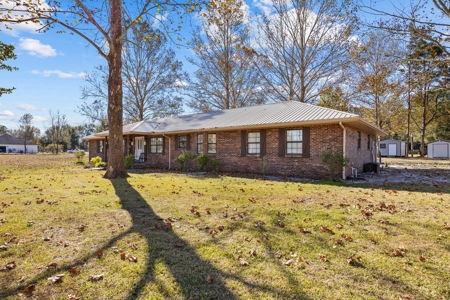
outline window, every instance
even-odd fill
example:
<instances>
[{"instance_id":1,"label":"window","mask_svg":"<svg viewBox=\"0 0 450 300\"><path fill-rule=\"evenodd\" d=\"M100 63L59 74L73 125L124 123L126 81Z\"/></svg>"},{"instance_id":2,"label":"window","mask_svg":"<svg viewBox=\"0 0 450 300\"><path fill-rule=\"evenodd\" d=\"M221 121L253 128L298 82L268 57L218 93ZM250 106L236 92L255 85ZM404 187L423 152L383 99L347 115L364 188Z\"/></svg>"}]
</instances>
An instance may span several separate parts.
<instances>
[{"instance_id":1,"label":"window","mask_svg":"<svg viewBox=\"0 0 450 300\"><path fill-rule=\"evenodd\" d=\"M187 136L179 136L178 141L178 148L187 148Z\"/></svg>"},{"instance_id":2,"label":"window","mask_svg":"<svg viewBox=\"0 0 450 300\"><path fill-rule=\"evenodd\" d=\"M207 153L212 154L218 153L217 152L216 145L217 147L216 138L216 134L208 134L208 138Z\"/></svg>"},{"instance_id":3,"label":"window","mask_svg":"<svg viewBox=\"0 0 450 300\"><path fill-rule=\"evenodd\" d=\"M247 153L250 155L256 155L260 154L260 132L248 132L247 137Z\"/></svg>"},{"instance_id":4,"label":"window","mask_svg":"<svg viewBox=\"0 0 450 300\"><path fill-rule=\"evenodd\" d=\"M150 153L154 153L161 154L163 153L163 139L162 137L158 137L156 138L151 138L150 141Z\"/></svg>"},{"instance_id":5,"label":"window","mask_svg":"<svg viewBox=\"0 0 450 300\"><path fill-rule=\"evenodd\" d=\"M367 137L368 138L367 143L367 149L370 150L371 149L370 136L369 134Z\"/></svg>"},{"instance_id":6,"label":"window","mask_svg":"<svg viewBox=\"0 0 450 300\"><path fill-rule=\"evenodd\" d=\"M299 155L303 154L302 153L303 141L303 134L302 130L287 130L286 139L286 154Z\"/></svg>"},{"instance_id":7,"label":"window","mask_svg":"<svg viewBox=\"0 0 450 300\"><path fill-rule=\"evenodd\" d=\"M386 149L386 144L380 144L380 149Z\"/></svg>"},{"instance_id":8,"label":"window","mask_svg":"<svg viewBox=\"0 0 450 300\"><path fill-rule=\"evenodd\" d=\"M197 135L197 153L199 154L203 153L203 140L204 136L203 133Z\"/></svg>"},{"instance_id":9,"label":"window","mask_svg":"<svg viewBox=\"0 0 450 300\"><path fill-rule=\"evenodd\" d=\"M357 147L359 150L361 147L361 132L358 131L358 134Z\"/></svg>"},{"instance_id":10,"label":"window","mask_svg":"<svg viewBox=\"0 0 450 300\"><path fill-rule=\"evenodd\" d=\"M99 153L103 153L103 140L99 140L97 146L97 152Z\"/></svg>"}]
</instances>

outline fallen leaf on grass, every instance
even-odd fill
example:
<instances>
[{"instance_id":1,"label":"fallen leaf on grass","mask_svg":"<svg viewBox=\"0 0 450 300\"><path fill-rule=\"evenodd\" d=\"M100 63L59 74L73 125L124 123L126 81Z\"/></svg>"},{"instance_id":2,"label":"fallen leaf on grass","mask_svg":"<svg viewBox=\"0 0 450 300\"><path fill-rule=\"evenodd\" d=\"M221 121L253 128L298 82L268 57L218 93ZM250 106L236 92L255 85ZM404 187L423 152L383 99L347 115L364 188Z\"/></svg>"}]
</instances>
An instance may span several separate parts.
<instances>
[{"instance_id":1,"label":"fallen leaf on grass","mask_svg":"<svg viewBox=\"0 0 450 300\"><path fill-rule=\"evenodd\" d=\"M5 266L5 267L0 268L0 271L8 271L13 269L16 268L17 265L16 264L13 260L12 262L7 263Z\"/></svg>"},{"instance_id":2,"label":"fallen leaf on grass","mask_svg":"<svg viewBox=\"0 0 450 300\"><path fill-rule=\"evenodd\" d=\"M24 289L22 293L28 296L31 295L35 290L35 286L36 288L35 284L33 284L29 286L25 289Z\"/></svg>"},{"instance_id":3,"label":"fallen leaf on grass","mask_svg":"<svg viewBox=\"0 0 450 300\"><path fill-rule=\"evenodd\" d=\"M334 233L332 230L325 226L322 226L320 227L321 231L326 232L331 234L335 234Z\"/></svg>"},{"instance_id":4,"label":"fallen leaf on grass","mask_svg":"<svg viewBox=\"0 0 450 300\"><path fill-rule=\"evenodd\" d=\"M339 223L335 225L336 228L341 229L344 227L342 224Z\"/></svg>"},{"instance_id":5,"label":"fallen leaf on grass","mask_svg":"<svg viewBox=\"0 0 450 300\"><path fill-rule=\"evenodd\" d=\"M52 268L56 268L57 267L57 263L53 262L52 262L50 263L46 266L46 268L47 270Z\"/></svg>"},{"instance_id":6,"label":"fallen leaf on grass","mask_svg":"<svg viewBox=\"0 0 450 300\"><path fill-rule=\"evenodd\" d=\"M207 283L211 284L213 282L213 278L211 276L207 276L206 281Z\"/></svg>"},{"instance_id":7,"label":"fallen leaf on grass","mask_svg":"<svg viewBox=\"0 0 450 300\"><path fill-rule=\"evenodd\" d=\"M357 266L361 265L361 257L359 256L356 257L356 254L353 254L347 258L347 263L353 266Z\"/></svg>"},{"instance_id":8,"label":"fallen leaf on grass","mask_svg":"<svg viewBox=\"0 0 450 300\"><path fill-rule=\"evenodd\" d=\"M83 232L87 226L88 225L82 225L78 227L78 230L81 232Z\"/></svg>"},{"instance_id":9,"label":"fallen leaf on grass","mask_svg":"<svg viewBox=\"0 0 450 300\"><path fill-rule=\"evenodd\" d=\"M426 260L426 258L424 256L420 255L419 259L421 262L425 262Z\"/></svg>"},{"instance_id":10,"label":"fallen leaf on grass","mask_svg":"<svg viewBox=\"0 0 450 300\"><path fill-rule=\"evenodd\" d=\"M444 223L444 229L449 230L450 230L450 223L449 222L445 222L447 223Z\"/></svg>"},{"instance_id":11,"label":"fallen leaf on grass","mask_svg":"<svg viewBox=\"0 0 450 300\"><path fill-rule=\"evenodd\" d=\"M398 257L402 257L406 254L406 250L402 248L397 248L399 249L395 249L392 253L393 256Z\"/></svg>"},{"instance_id":12,"label":"fallen leaf on grass","mask_svg":"<svg viewBox=\"0 0 450 300\"><path fill-rule=\"evenodd\" d=\"M131 249L135 250L139 249L138 248L137 244L132 244L131 247Z\"/></svg>"},{"instance_id":13,"label":"fallen leaf on grass","mask_svg":"<svg viewBox=\"0 0 450 300\"><path fill-rule=\"evenodd\" d=\"M77 268L73 267L72 267L69 272L70 274L75 275L79 275L81 273Z\"/></svg>"},{"instance_id":14,"label":"fallen leaf on grass","mask_svg":"<svg viewBox=\"0 0 450 300\"><path fill-rule=\"evenodd\" d=\"M16 281L19 283L24 282L28 277L27 276L23 276L23 277Z\"/></svg>"},{"instance_id":15,"label":"fallen leaf on grass","mask_svg":"<svg viewBox=\"0 0 450 300\"><path fill-rule=\"evenodd\" d=\"M274 255L277 259L280 259L282 256L283 255L278 252L275 252Z\"/></svg>"},{"instance_id":16,"label":"fallen leaf on grass","mask_svg":"<svg viewBox=\"0 0 450 300\"><path fill-rule=\"evenodd\" d=\"M94 282L97 281L103 280L104 275L103 273L101 274L95 275L91 275L89 276L89 280Z\"/></svg>"},{"instance_id":17,"label":"fallen leaf on grass","mask_svg":"<svg viewBox=\"0 0 450 300\"><path fill-rule=\"evenodd\" d=\"M59 274L48 278L48 280L53 282L54 283L58 283L62 282L62 278L66 275L64 274Z\"/></svg>"},{"instance_id":18,"label":"fallen leaf on grass","mask_svg":"<svg viewBox=\"0 0 450 300\"><path fill-rule=\"evenodd\" d=\"M78 297L74 295L70 294L68 296L68 300L80 300L81 298L82 297Z\"/></svg>"},{"instance_id":19,"label":"fallen leaf on grass","mask_svg":"<svg viewBox=\"0 0 450 300\"><path fill-rule=\"evenodd\" d=\"M103 256L104 256L104 254L103 250L98 250L97 253L97 257L100 258Z\"/></svg>"},{"instance_id":20,"label":"fallen leaf on grass","mask_svg":"<svg viewBox=\"0 0 450 300\"><path fill-rule=\"evenodd\" d=\"M137 262L138 258L137 260L137 257L130 255L128 255L127 259L131 262Z\"/></svg>"},{"instance_id":21,"label":"fallen leaf on grass","mask_svg":"<svg viewBox=\"0 0 450 300\"><path fill-rule=\"evenodd\" d=\"M349 242L353 241L353 238L345 234L343 234L340 236L346 240L347 241L351 241Z\"/></svg>"},{"instance_id":22,"label":"fallen leaf on grass","mask_svg":"<svg viewBox=\"0 0 450 300\"><path fill-rule=\"evenodd\" d=\"M0 251L6 251L8 248L9 247L5 245L1 245L3 246L0 246Z\"/></svg>"},{"instance_id":23,"label":"fallen leaf on grass","mask_svg":"<svg viewBox=\"0 0 450 300\"><path fill-rule=\"evenodd\" d=\"M291 259L287 260L282 263L287 266L290 266L294 261Z\"/></svg>"},{"instance_id":24,"label":"fallen leaf on grass","mask_svg":"<svg viewBox=\"0 0 450 300\"><path fill-rule=\"evenodd\" d=\"M250 264L241 256L239 256L239 261L242 266L247 266Z\"/></svg>"},{"instance_id":25,"label":"fallen leaf on grass","mask_svg":"<svg viewBox=\"0 0 450 300\"><path fill-rule=\"evenodd\" d=\"M250 256L255 257L257 256L256 250L255 249L251 249L249 252Z\"/></svg>"},{"instance_id":26,"label":"fallen leaf on grass","mask_svg":"<svg viewBox=\"0 0 450 300\"><path fill-rule=\"evenodd\" d=\"M311 232L311 231L304 228L300 228L299 232L300 230L300 233L306 234L310 234Z\"/></svg>"},{"instance_id":27,"label":"fallen leaf on grass","mask_svg":"<svg viewBox=\"0 0 450 300\"><path fill-rule=\"evenodd\" d=\"M328 262L328 260L326 256L324 255L321 255L319 256L320 258L323 262Z\"/></svg>"}]
</instances>

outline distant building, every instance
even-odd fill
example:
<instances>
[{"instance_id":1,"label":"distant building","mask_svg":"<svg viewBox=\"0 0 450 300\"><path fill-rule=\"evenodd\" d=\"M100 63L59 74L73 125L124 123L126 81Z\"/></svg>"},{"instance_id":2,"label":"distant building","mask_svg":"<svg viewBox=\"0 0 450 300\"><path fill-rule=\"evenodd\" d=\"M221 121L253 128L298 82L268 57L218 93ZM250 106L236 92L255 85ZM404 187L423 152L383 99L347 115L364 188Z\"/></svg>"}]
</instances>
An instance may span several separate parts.
<instances>
[{"instance_id":1,"label":"distant building","mask_svg":"<svg viewBox=\"0 0 450 300\"><path fill-rule=\"evenodd\" d=\"M24 140L19 138L14 137L8 134L1 134L0 137L0 153L25 153ZM33 142L28 140L27 142L26 140L26 152L29 153L37 153L38 151L38 145Z\"/></svg>"},{"instance_id":2,"label":"distant building","mask_svg":"<svg viewBox=\"0 0 450 300\"><path fill-rule=\"evenodd\" d=\"M450 158L450 141L442 140L438 140L433 142L428 143L427 152L427 157L430 158Z\"/></svg>"},{"instance_id":3,"label":"distant building","mask_svg":"<svg viewBox=\"0 0 450 300\"><path fill-rule=\"evenodd\" d=\"M406 151L405 142L398 140L394 140L390 139L392 140L384 140L379 142L379 149L381 156L386 157L390 156L393 157L404 157L406 153Z\"/></svg>"}]
</instances>

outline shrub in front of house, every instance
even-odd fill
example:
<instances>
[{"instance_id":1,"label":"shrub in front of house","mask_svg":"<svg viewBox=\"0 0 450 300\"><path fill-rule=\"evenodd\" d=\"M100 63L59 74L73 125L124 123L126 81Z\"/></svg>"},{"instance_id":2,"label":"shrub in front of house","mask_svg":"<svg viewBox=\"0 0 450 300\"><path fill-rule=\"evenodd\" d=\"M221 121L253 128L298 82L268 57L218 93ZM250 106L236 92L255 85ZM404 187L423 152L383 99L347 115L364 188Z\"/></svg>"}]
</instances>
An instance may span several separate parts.
<instances>
[{"instance_id":1,"label":"shrub in front of house","mask_svg":"<svg viewBox=\"0 0 450 300\"><path fill-rule=\"evenodd\" d=\"M321 159L323 163L327 166L329 171L332 175L334 177L339 177L339 174L343 167L345 167L348 163L350 159L342 154L342 153L343 152L330 150L323 153Z\"/></svg>"},{"instance_id":2,"label":"shrub in front of house","mask_svg":"<svg viewBox=\"0 0 450 300\"><path fill-rule=\"evenodd\" d=\"M101 160L103 159L99 156L95 156L97 157L93 157L90 161L91 164L95 167L106 167L106 163Z\"/></svg>"},{"instance_id":3,"label":"shrub in front of house","mask_svg":"<svg viewBox=\"0 0 450 300\"><path fill-rule=\"evenodd\" d=\"M177 162L179 163L181 171L182 170L186 170L188 166L187 165L195 158L195 154L191 151L183 151L177 158Z\"/></svg>"},{"instance_id":4,"label":"shrub in front of house","mask_svg":"<svg viewBox=\"0 0 450 300\"><path fill-rule=\"evenodd\" d=\"M213 171L218 172L221 164L221 160L217 158L213 160L211 164Z\"/></svg>"},{"instance_id":5,"label":"shrub in front of house","mask_svg":"<svg viewBox=\"0 0 450 300\"><path fill-rule=\"evenodd\" d=\"M125 165L126 169L130 169L134 164L135 160L134 155L130 154L125 157Z\"/></svg>"},{"instance_id":6,"label":"shrub in front of house","mask_svg":"<svg viewBox=\"0 0 450 300\"><path fill-rule=\"evenodd\" d=\"M85 162L84 158L85 156L85 152L82 150L75 152L76 161L74 162L77 164L84 164Z\"/></svg>"},{"instance_id":7,"label":"shrub in front of house","mask_svg":"<svg viewBox=\"0 0 450 300\"><path fill-rule=\"evenodd\" d=\"M203 153L197 157L198 167L199 167L199 171L204 171L204 170L208 163L210 159L210 156L209 158L208 154Z\"/></svg>"}]
</instances>

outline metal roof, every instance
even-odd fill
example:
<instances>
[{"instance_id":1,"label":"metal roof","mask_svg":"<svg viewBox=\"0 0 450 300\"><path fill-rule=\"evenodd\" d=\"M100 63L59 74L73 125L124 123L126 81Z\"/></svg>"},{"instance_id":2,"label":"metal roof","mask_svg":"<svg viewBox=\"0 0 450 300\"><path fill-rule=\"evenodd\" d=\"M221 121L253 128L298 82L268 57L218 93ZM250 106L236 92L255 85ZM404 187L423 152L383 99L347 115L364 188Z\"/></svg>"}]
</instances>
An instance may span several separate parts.
<instances>
[{"instance_id":1,"label":"metal roof","mask_svg":"<svg viewBox=\"0 0 450 300\"><path fill-rule=\"evenodd\" d=\"M0 144L3 145L22 145L24 144L24 140L20 138L17 138L8 134L0 134ZM26 143L26 145L35 145L37 144L29 140L27 140Z\"/></svg>"},{"instance_id":2,"label":"metal roof","mask_svg":"<svg viewBox=\"0 0 450 300\"><path fill-rule=\"evenodd\" d=\"M267 128L271 127L294 126L337 123L346 121L356 127L363 127L367 131L380 135L385 135L385 133L377 127L364 120L358 115L295 101L277 103L232 109L203 113L183 115L174 117L163 118L141 121L123 126L123 134L144 134L171 133L195 131L218 130L232 130L256 127ZM108 130L94 135L99 137L108 135Z\"/></svg>"}]
</instances>

